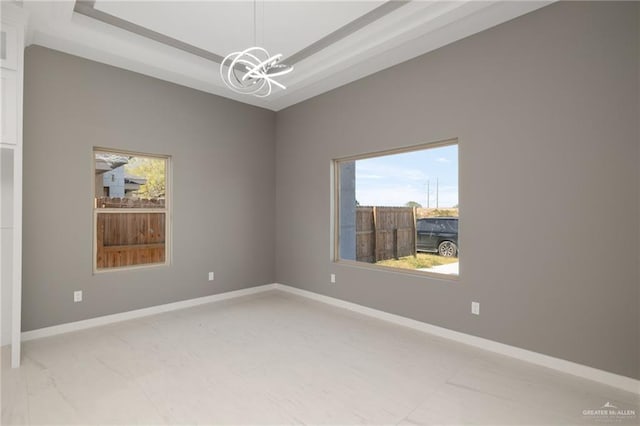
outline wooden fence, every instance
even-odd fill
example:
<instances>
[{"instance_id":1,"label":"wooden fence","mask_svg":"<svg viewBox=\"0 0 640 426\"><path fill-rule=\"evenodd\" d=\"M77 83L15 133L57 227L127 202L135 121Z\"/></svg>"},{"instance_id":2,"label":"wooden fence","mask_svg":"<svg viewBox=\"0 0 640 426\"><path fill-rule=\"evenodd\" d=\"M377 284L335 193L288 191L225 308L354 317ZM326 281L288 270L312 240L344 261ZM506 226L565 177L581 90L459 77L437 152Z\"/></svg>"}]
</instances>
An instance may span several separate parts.
<instances>
[{"instance_id":1,"label":"wooden fence","mask_svg":"<svg viewBox=\"0 0 640 426\"><path fill-rule=\"evenodd\" d=\"M97 269L156 263L161 263L165 261L165 223L166 217L165 213L125 213L97 213Z\"/></svg>"},{"instance_id":2,"label":"wooden fence","mask_svg":"<svg viewBox=\"0 0 640 426\"><path fill-rule=\"evenodd\" d=\"M412 255L416 256L416 238L415 209L410 207L384 207L358 206L356 210L356 260L365 262L374 263L378 261Z\"/></svg>"},{"instance_id":3,"label":"wooden fence","mask_svg":"<svg viewBox=\"0 0 640 426\"><path fill-rule=\"evenodd\" d=\"M164 199L138 199L123 197L125 198L111 197L98 197L96 200L96 207L99 208L164 208L165 203Z\"/></svg>"}]
</instances>

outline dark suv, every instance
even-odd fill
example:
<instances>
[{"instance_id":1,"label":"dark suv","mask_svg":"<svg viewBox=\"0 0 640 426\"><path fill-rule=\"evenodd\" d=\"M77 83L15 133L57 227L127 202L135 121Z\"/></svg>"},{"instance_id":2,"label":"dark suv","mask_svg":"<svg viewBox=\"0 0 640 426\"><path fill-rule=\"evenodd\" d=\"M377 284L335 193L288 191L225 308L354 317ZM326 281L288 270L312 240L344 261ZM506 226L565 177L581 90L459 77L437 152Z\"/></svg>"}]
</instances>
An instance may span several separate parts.
<instances>
[{"instance_id":1,"label":"dark suv","mask_svg":"<svg viewBox=\"0 0 640 426\"><path fill-rule=\"evenodd\" d=\"M439 255L447 257L454 257L458 255L458 218L454 217L438 217L434 218L424 218L416 220L417 238L417 251L437 252Z\"/></svg>"}]
</instances>

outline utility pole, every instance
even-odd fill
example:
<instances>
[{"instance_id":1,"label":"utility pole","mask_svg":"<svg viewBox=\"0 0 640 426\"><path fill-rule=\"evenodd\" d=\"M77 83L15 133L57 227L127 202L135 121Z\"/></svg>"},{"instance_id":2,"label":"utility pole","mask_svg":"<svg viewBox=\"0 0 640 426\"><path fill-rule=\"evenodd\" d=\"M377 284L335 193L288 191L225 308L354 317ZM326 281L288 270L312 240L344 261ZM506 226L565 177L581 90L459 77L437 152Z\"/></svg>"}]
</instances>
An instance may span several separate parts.
<instances>
[{"instance_id":1,"label":"utility pole","mask_svg":"<svg viewBox=\"0 0 640 426\"><path fill-rule=\"evenodd\" d=\"M426 185L427 186L427 190L426 205L427 209L429 208L430 196L430 182L428 179Z\"/></svg>"}]
</instances>

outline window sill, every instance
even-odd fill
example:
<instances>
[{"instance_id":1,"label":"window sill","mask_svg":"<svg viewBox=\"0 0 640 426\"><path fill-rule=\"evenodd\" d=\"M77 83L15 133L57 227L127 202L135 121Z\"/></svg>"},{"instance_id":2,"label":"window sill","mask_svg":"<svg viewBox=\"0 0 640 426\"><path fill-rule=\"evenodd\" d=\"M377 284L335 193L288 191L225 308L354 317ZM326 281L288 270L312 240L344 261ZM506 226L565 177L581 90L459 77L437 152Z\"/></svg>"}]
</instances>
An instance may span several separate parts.
<instances>
[{"instance_id":1,"label":"window sill","mask_svg":"<svg viewBox=\"0 0 640 426\"><path fill-rule=\"evenodd\" d=\"M387 266L366 263L349 260L334 260L333 263L338 265L370 270L407 275L415 277L427 278L452 282L459 282L460 278L460 275L446 274L434 272L417 270L398 268Z\"/></svg>"},{"instance_id":2,"label":"window sill","mask_svg":"<svg viewBox=\"0 0 640 426\"><path fill-rule=\"evenodd\" d=\"M137 265L132 266L116 267L111 268L95 269L95 266L93 271L93 275L98 275L113 272L133 271L147 269L158 268L163 267L170 266L170 262L166 262L162 263L157 263Z\"/></svg>"}]
</instances>

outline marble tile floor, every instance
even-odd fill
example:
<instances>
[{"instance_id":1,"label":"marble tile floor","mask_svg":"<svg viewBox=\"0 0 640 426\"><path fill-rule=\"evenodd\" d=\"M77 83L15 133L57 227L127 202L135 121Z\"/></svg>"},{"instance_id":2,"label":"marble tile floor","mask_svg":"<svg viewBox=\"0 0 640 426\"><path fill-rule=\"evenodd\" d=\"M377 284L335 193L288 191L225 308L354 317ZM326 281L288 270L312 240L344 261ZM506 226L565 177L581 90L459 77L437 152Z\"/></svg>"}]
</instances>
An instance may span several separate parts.
<instances>
[{"instance_id":1,"label":"marble tile floor","mask_svg":"<svg viewBox=\"0 0 640 426\"><path fill-rule=\"evenodd\" d=\"M640 414L640 401L637 395L422 333L278 291L273 291L32 341L23 344L23 367L10 370L8 346L2 350L2 425L181 424L371 424L600 425L604 422L619 424L639 424L639 418L599 418L583 415L584 410L597 409L608 403Z\"/></svg>"}]
</instances>

